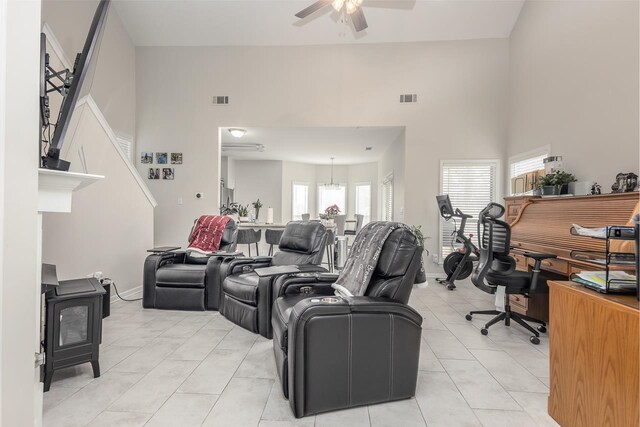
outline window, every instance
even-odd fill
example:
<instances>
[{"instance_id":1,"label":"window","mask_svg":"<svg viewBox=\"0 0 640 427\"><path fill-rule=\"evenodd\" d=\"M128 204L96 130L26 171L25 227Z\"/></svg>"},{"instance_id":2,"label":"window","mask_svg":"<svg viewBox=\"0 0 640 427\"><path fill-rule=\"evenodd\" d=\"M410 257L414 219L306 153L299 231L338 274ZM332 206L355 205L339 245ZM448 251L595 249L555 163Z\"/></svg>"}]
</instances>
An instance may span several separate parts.
<instances>
[{"instance_id":1,"label":"window","mask_svg":"<svg viewBox=\"0 0 640 427\"><path fill-rule=\"evenodd\" d=\"M116 137L116 140L126 157L128 159L133 162L132 151L133 141L129 139L121 137Z\"/></svg>"},{"instance_id":2,"label":"window","mask_svg":"<svg viewBox=\"0 0 640 427\"><path fill-rule=\"evenodd\" d=\"M336 188L329 188L324 186L324 184L318 184L318 209L320 213L324 212L326 208L335 204L339 207L341 214L346 214L346 185L341 184Z\"/></svg>"},{"instance_id":3,"label":"window","mask_svg":"<svg viewBox=\"0 0 640 427\"><path fill-rule=\"evenodd\" d=\"M394 186L393 173L391 173L383 180L382 185L381 191L382 209L382 221L393 221L394 201Z\"/></svg>"},{"instance_id":4,"label":"window","mask_svg":"<svg viewBox=\"0 0 640 427\"><path fill-rule=\"evenodd\" d=\"M364 216L363 225L371 221L371 183L359 183L355 185L355 214L359 214Z\"/></svg>"},{"instance_id":5,"label":"window","mask_svg":"<svg viewBox=\"0 0 640 427\"><path fill-rule=\"evenodd\" d=\"M498 161L442 161L441 166L441 194L448 194L454 209L459 209L466 214L474 216L466 222L465 235L477 234L477 220L479 212L490 202L495 202L498 197L497 191ZM452 246L457 247L453 235L455 228L459 223L459 219L456 224L453 219L446 221L440 217L440 263L452 250Z\"/></svg>"},{"instance_id":6,"label":"window","mask_svg":"<svg viewBox=\"0 0 640 427\"><path fill-rule=\"evenodd\" d=\"M542 169L544 169L543 159L549 156L550 152L550 146L545 146L540 148L514 156L509 158L509 184L511 187L511 178L527 173ZM509 194L513 194L513 188L509 188Z\"/></svg>"},{"instance_id":7,"label":"window","mask_svg":"<svg viewBox=\"0 0 640 427\"><path fill-rule=\"evenodd\" d=\"M306 213L310 213L309 208L308 199L309 187L307 184L299 183L293 183L292 194L292 217L293 221L302 219L302 215Z\"/></svg>"}]
</instances>

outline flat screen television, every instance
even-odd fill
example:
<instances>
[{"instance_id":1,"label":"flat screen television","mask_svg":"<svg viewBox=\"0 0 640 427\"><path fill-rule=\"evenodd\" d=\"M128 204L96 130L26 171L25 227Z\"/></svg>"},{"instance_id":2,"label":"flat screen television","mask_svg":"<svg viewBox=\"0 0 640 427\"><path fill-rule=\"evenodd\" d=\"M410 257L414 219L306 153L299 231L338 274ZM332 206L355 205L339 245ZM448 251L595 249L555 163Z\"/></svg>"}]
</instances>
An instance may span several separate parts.
<instances>
[{"instance_id":1,"label":"flat screen television","mask_svg":"<svg viewBox=\"0 0 640 427\"><path fill-rule=\"evenodd\" d=\"M43 34L41 40L41 97L41 114L42 132L40 157L40 167L50 169L67 171L71 163L60 158L61 150L66 139L73 136L71 130L73 114L81 93L87 93L90 89L101 40L106 21L110 0L100 0L92 20L82 52L77 54L72 70L55 71L49 66L46 51L46 39ZM49 123L49 104L48 93L58 91L63 97L55 124Z\"/></svg>"}]
</instances>

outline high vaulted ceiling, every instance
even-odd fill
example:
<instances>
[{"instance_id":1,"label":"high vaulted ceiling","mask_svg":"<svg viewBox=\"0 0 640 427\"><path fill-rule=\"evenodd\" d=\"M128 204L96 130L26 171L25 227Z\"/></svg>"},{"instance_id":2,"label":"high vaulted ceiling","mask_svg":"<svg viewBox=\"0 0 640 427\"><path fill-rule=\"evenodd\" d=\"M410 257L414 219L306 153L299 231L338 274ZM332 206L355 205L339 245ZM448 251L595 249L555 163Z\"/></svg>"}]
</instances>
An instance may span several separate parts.
<instances>
[{"instance_id":1,"label":"high vaulted ceiling","mask_svg":"<svg viewBox=\"0 0 640 427\"><path fill-rule=\"evenodd\" d=\"M136 46L278 46L332 44L405 42L500 38L508 38L525 0L364 0L364 12L369 25L368 29L356 35L351 26L341 22L341 15L329 6L300 21L293 15L316 0L114 0L116 9Z\"/></svg>"},{"instance_id":2,"label":"high vaulted ceiling","mask_svg":"<svg viewBox=\"0 0 640 427\"><path fill-rule=\"evenodd\" d=\"M321 128L317 127L299 128L260 128L246 127L247 134L240 138L233 137L225 127L221 129L221 143L256 143L263 144L266 149L262 152L242 152L234 151L222 153L232 158L262 160L281 160L315 164L330 164L330 158L335 156L335 164L353 164L377 161L391 145L402 133L404 127L331 127ZM365 149L371 147L370 151Z\"/></svg>"}]
</instances>

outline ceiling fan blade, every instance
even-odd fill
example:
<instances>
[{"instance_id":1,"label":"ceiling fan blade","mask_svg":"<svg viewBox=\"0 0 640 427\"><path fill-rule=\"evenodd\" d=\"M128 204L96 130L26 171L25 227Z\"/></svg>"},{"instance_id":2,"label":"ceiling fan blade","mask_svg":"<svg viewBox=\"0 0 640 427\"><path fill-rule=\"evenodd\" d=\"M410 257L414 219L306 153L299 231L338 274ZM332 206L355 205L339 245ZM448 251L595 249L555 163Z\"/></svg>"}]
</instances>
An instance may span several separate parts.
<instances>
[{"instance_id":1,"label":"ceiling fan blade","mask_svg":"<svg viewBox=\"0 0 640 427\"><path fill-rule=\"evenodd\" d=\"M364 30L369 27L368 26L368 25L363 12L362 7L358 7L350 16L356 32L359 32Z\"/></svg>"},{"instance_id":2,"label":"ceiling fan blade","mask_svg":"<svg viewBox=\"0 0 640 427\"><path fill-rule=\"evenodd\" d=\"M328 5L332 3L332 0L319 0L317 1L306 8L295 14L295 16L301 19L305 18L306 17Z\"/></svg>"}]
</instances>

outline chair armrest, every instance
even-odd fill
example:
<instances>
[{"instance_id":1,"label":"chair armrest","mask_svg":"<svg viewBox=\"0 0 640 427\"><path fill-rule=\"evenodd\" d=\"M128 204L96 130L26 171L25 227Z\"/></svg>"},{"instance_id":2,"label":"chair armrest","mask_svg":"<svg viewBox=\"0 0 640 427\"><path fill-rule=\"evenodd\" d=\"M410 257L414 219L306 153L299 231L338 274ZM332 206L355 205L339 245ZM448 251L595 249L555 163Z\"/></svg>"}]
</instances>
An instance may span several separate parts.
<instances>
[{"instance_id":1,"label":"chair armrest","mask_svg":"<svg viewBox=\"0 0 640 427\"><path fill-rule=\"evenodd\" d=\"M239 274L250 272L257 268L267 267L271 266L272 261L272 257L264 256L257 257L238 257L231 259L227 259L227 266L226 275Z\"/></svg>"},{"instance_id":2,"label":"chair armrest","mask_svg":"<svg viewBox=\"0 0 640 427\"><path fill-rule=\"evenodd\" d=\"M184 263L186 254L183 250L179 252L166 252L154 253L148 256L145 260L143 270L143 307L148 308L155 308L155 294L156 272L163 265L175 263L177 264Z\"/></svg>"},{"instance_id":3,"label":"chair armrest","mask_svg":"<svg viewBox=\"0 0 640 427\"><path fill-rule=\"evenodd\" d=\"M330 285L333 284L339 275L335 273L329 273L322 267L318 266L305 266L307 271L299 273L294 273L280 276L274 282L273 294L275 298L288 294L303 293L326 295L333 295L334 292ZM312 267L317 271L311 271Z\"/></svg>"},{"instance_id":4,"label":"chair armrest","mask_svg":"<svg viewBox=\"0 0 640 427\"><path fill-rule=\"evenodd\" d=\"M523 255L526 257L531 258L537 261L540 260L548 259L557 258L557 254L545 253L524 252Z\"/></svg>"}]
</instances>

